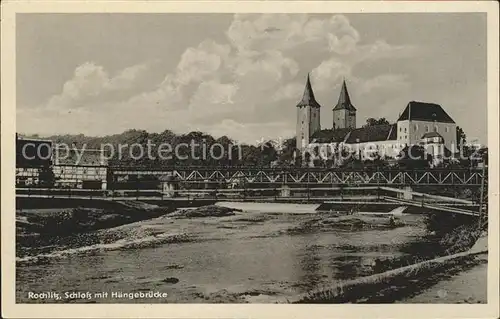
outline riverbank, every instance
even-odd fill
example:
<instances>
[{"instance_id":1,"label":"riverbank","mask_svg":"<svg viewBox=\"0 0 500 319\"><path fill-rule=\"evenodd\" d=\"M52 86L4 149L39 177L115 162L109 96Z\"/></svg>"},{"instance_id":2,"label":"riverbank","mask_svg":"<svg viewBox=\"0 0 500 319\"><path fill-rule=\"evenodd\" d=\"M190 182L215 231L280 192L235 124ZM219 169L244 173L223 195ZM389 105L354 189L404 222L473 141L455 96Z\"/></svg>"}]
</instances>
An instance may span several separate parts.
<instances>
[{"instance_id":1,"label":"riverbank","mask_svg":"<svg viewBox=\"0 0 500 319\"><path fill-rule=\"evenodd\" d=\"M310 292L294 303L392 303L396 302L405 303L446 303L445 298L449 290L454 294L454 298L450 298L449 303L462 303L460 298L466 291L479 297L475 302L486 303L485 293L487 288L486 279L486 274L483 270L487 269L487 250L479 253L468 252L442 257L387 271L382 273L336 284L328 288ZM476 286L468 286L466 281L472 279L471 275L479 275L481 278L475 278ZM436 298L432 298L434 290L438 292Z\"/></svg>"},{"instance_id":2,"label":"riverbank","mask_svg":"<svg viewBox=\"0 0 500 319\"><path fill-rule=\"evenodd\" d=\"M114 227L125 224L160 216L174 210L169 207L161 207L139 202L107 202L103 203L92 201L75 206L45 208L18 208L16 212L16 228L18 236L33 234L40 235L67 235Z\"/></svg>"},{"instance_id":3,"label":"riverbank","mask_svg":"<svg viewBox=\"0 0 500 319\"><path fill-rule=\"evenodd\" d=\"M146 300L143 302L182 302L223 303L259 302L272 303L282 300L290 300L336 282L343 282L374 275L434 258L431 254L439 243L431 240L425 226L425 216L402 214L340 214L336 212L318 212L313 205L236 203L185 209L173 209L135 203L132 209L143 214L140 220L112 227L81 231L74 234L42 236L18 250L16 269L18 302L32 302L25 297L28 291L71 291L91 288L100 291L136 292L154 289L168 293L169 298L165 300ZM382 282L377 284L372 292L361 289L338 302L391 302L410 295L417 290L393 289L393 283ZM432 283L421 278L433 278L433 271L420 272L412 278L411 287L418 286L421 292L424 287L414 283ZM67 208L59 208L49 212L40 208L35 213L38 217L56 215ZM92 302L128 302L109 298ZM465 264L459 263L450 268L460 271ZM63 302L85 302L80 299ZM382 296L371 293L385 291ZM151 217L152 211L160 216ZM21 215L29 213L24 209ZM110 213L108 206L104 212Z\"/></svg>"},{"instance_id":4,"label":"riverbank","mask_svg":"<svg viewBox=\"0 0 500 319\"><path fill-rule=\"evenodd\" d=\"M206 206L193 209L183 209L179 210L174 207L159 206L141 202L128 201L124 202L117 201L115 202L90 201L86 203L76 202L68 202L67 207L49 208L44 205L40 208L19 209L16 213L16 257L21 260L26 260L26 257L42 255L42 261L60 251L78 249L89 246L91 250L105 249L113 246L114 241L126 240L127 235L118 231L111 235L105 230L112 229L118 229L122 226L156 218L167 215L178 218L186 218L220 216L229 216L233 214L234 209L224 207Z\"/></svg>"},{"instance_id":5,"label":"riverbank","mask_svg":"<svg viewBox=\"0 0 500 319\"><path fill-rule=\"evenodd\" d=\"M479 303L483 304L487 303L487 254L483 254L476 257L476 265L469 269L464 270L455 275L445 274L441 275L441 281L419 294L415 296L398 301L400 303Z\"/></svg>"}]
</instances>

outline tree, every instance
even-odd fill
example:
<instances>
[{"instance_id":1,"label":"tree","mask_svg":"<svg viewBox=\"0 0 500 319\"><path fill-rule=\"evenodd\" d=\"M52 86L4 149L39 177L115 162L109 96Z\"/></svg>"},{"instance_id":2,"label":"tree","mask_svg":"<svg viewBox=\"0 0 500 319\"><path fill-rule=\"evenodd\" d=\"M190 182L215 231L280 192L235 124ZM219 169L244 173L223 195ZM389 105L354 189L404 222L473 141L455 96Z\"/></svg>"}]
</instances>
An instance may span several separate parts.
<instances>
[{"instance_id":1,"label":"tree","mask_svg":"<svg viewBox=\"0 0 500 319\"><path fill-rule=\"evenodd\" d=\"M421 146L417 145L413 145L409 146L406 146L403 148L398 156L398 165L402 168L412 169L415 168L425 168L429 166L428 159L425 149Z\"/></svg>"},{"instance_id":2,"label":"tree","mask_svg":"<svg viewBox=\"0 0 500 319\"><path fill-rule=\"evenodd\" d=\"M279 155L279 163L282 165L288 163L292 163L294 159L294 155L296 148L296 137L291 137L293 138L285 139L283 142L280 154Z\"/></svg>"},{"instance_id":3,"label":"tree","mask_svg":"<svg viewBox=\"0 0 500 319\"><path fill-rule=\"evenodd\" d=\"M304 161L302 163L303 166L309 166L311 158L311 155L307 150L304 154Z\"/></svg>"},{"instance_id":4,"label":"tree","mask_svg":"<svg viewBox=\"0 0 500 319\"><path fill-rule=\"evenodd\" d=\"M457 126L456 129L456 140L459 147L460 147L466 143L466 135L462 128L459 126Z\"/></svg>"},{"instance_id":5,"label":"tree","mask_svg":"<svg viewBox=\"0 0 500 319\"><path fill-rule=\"evenodd\" d=\"M366 127L378 125L388 125L390 124L388 120L385 118L381 118L377 119L373 118L369 118L366 120L366 124L362 127Z\"/></svg>"},{"instance_id":6,"label":"tree","mask_svg":"<svg viewBox=\"0 0 500 319\"><path fill-rule=\"evenodd\" d=\"M276 160L278 156L278 153L273 144L272 141L268 141L261 145L261 164L266 166L271 164L270 163Z\"/></svg>"},{"instance_id":7,"label":"tree","mask_svg":"<svg viewBox=\"0 0 500 319\"><path fill-rule=\"evenodd\" d=\"M39 173L39 185L42 187L53 187L55 182L55 175L51 167L42 167Z\"/></svg>"}]
</instances>

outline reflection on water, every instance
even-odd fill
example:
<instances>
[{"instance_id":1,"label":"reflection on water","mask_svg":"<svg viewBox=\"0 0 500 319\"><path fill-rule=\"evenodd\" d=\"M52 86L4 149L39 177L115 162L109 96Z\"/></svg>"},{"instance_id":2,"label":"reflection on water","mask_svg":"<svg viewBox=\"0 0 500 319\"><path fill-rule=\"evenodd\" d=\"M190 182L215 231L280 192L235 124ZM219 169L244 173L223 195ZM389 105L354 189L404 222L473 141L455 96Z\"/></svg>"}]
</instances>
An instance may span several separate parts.
<instances>
[{"instance_id":1,"label":"reflection on water","mask_svg":"<svg viewBox=\"0 0 500 319\"><path fill-rule=\"evenodd\" d=\"M304 246L301 250L303 254L300 258L300 269L299 282L308 286L306 287L315 287L319 282L321 278L321 274L320 273L321 267L320 265L322 261L319 252L319 248L314 242L315 237L312 237L313 241L312 243L305 243L304 241Z\"/></svg>"},{"instance_id":2,"label":"reflection on water","mask_svg":"<svg viewBox=\"0 0 500 319\"><path fill-rule=\"evenodd\" d=\"M312 214L271 214L252 212L230 217L187 219L155 219L104 231L107 239L114 231L143 240L152 233L187 233L192 240L184 242L167 242L152 239L138 248L116 245L105 249L85 250L81 247L63 257L36 264L17 264L17 296L19 302L35 302L27 299L27 292L51 291L132 292L154 290L168 293L168 300L131 300L107 297L92 302L271 302L278 296L293 296L330 283L336 280L345 280L369 274L374 259L385 256L399 256L403 254L400 250L402 244L422 234L423 230L416 226L410 226L389 230L379 231L373 230L357 232L337 231L326 231L304 234L288 234L286 230L298 224L318 217ZM88 235L89 241L99 241L103 232ZM64 302L85 302L82 300L67 300Z\"/></svg>"}]
</instances>

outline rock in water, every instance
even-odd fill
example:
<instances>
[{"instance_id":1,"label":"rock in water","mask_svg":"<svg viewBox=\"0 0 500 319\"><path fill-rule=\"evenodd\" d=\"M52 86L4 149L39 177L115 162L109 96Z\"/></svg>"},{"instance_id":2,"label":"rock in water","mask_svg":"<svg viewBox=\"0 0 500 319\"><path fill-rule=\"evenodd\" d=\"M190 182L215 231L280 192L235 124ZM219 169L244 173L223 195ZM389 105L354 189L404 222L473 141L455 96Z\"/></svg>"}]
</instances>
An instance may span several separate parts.
<instances>
[{"instance_id":1,"label":"rock in water","mask_svg":"<svg viewBox=\"0 0 500 319\"><path fill-rule=\"evenodd\" d=\"M183 218L209 217L218 217L231 216L235 215L235 211L241 212L241 210L213 205L207 205L209 206L204 206L192 209L186 209L180 210L168 216Z\"/></svg>"},{"instance_id":2,"label":"rock in water","mask_svg":"<svg viewBox=\"0 0 500 319\"><path fill-rule=\"evenodd\" d=\"M163 282L168 283L175 284L179 282L179 279L174 277L168 277L164 279Z\"/></svg>"}]
</instances>

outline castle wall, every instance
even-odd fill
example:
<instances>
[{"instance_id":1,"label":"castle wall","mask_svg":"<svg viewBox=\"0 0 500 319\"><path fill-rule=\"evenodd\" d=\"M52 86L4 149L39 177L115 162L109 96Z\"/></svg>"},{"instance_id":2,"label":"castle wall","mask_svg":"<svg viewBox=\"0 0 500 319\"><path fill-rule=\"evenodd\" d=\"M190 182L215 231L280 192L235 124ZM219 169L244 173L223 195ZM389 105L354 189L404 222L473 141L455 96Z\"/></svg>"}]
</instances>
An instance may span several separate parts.
<instances>
[{"instance_id":1,"label":"castle wall","mask_svg":"<svg viewBox=\"0 0 500 319\"><path fill-rule=\"evenodd\" d=\"M457 149L456 132L456 123L446 123L426 121L413 121L406 120L404 121L398 121L397 126L398 126L397 139L400 143L411 145L417 144L421 141L423 134L430 132L438 132L444 139L444 145L452 152Z\"/></svg>"},{"instance_id":2,"label":"castle wall","mask_svg":"<svg viewBox=\"0 0 500 319\"><path fill-rule=\"evenodd\" d=\"M373 159L377 153L380 157L384 157L388 159L392 159L396 157L404 147L404 144L402 144L397 140L384 140L382 141L367 142L361 143L345 144L344 149L354 153L355 157L362 160L366 160Z\"/></svg>"}]
</instances>

